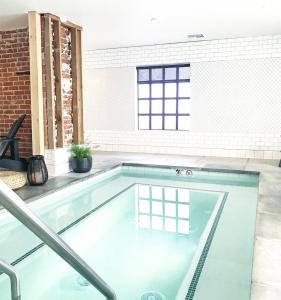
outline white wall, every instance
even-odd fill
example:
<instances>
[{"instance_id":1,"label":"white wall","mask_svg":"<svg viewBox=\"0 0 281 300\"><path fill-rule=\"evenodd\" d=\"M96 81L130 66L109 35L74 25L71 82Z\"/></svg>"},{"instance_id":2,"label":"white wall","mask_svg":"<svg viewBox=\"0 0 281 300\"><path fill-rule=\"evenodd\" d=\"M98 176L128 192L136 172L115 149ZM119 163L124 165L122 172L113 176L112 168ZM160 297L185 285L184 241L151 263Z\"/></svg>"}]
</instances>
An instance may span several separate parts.
<instances>
[{"instance_id":1,"label":"white wall","mask_svg":"<svg viewBox=\"0 0 281 300\"><path fill-rule=\"evenodd\" d=\"M133 100L136 98L135 90L136 82L135 73L135 68L131 67L126 67L122 68L90 69L86 69L84 73L84 114L86 130L135 130L135 121L136 101Z\"/></svg>"},{"instance_id":2,"label":"white wall","mask_svg":"<svg viewBox=\"0 0 281 300\"><path fill-rule=\"evenodd\" d=\"M276 36L266 37L198 42L114 49L87 51L85 55L85 106L85 127L87 139L93 144L99 144L102 150L131 151L136 151L158 153L174 153L200 155L267 158L279 158L281 146L280 134L281 126L281 36ZM191 99L192 103L191 112L191 131L187 132L143 131L134 130L136 115L135 111L136 99L135 67L141 65L148 65L178 63L186 63L191 62Z\"/></svg>"},{"instance_id":3,"label":"white wall","mask_svg":"<svg viewBox=\"0 0 281 300\"><path fill-rule=\"evenodd\" d=\"M281 134L281 58L262 58L256 59L193 63L191 68L192 100L192 125L191 130L195 132L228 133L276 134Z\"/></svg>"}]
</instances>

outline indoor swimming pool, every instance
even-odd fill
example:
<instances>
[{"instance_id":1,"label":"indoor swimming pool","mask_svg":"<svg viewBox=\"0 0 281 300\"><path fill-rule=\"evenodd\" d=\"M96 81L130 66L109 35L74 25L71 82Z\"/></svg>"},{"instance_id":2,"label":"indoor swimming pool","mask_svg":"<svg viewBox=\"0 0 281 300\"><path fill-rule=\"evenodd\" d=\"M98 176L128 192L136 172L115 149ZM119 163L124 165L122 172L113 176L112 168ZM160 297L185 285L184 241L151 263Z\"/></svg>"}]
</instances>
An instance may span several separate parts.
<instances>
[{"instance_id":1,"label":"indoor swimming pool","mask_svg":"<svg viewBox=\"0 0 281 300\"><path fill-rule=\"evenodd\" d=\"M257 198L259 177L257 173L241 172L220 172L216 170L198 169L176 171L178 167L161 167L125 164L116 167L29 203L29 207L67 242L116 292L117 299L126 300L181 300L185 299L232 300L249 300L250 296ZM14 265L19 272L21 283L22 300L69 300L106 299L102 295L33 234L3 209L0 213L0 258ZM10 300L10 289L8 277L0 275L0 300Z\"/></svg>"}]
</instances>

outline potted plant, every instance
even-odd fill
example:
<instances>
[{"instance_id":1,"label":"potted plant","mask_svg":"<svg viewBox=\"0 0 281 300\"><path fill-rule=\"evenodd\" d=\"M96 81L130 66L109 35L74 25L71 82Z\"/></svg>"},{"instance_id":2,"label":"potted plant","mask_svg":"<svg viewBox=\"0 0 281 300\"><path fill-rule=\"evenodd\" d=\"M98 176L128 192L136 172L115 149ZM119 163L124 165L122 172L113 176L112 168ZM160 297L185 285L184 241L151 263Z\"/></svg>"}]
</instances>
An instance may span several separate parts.
<instances>
[{"instance_id":1,"label":"potted plant","mask_svg":"<svg viewBox=\"0 0 281 300\"><path fill-rule=\"evenodd\" d=\"M90 171L92 167L92 155L90 147L81 145L74 145L76 144L72 145L70 149L71 155L70 164L73 171L78 173L82 173Z\"/></svg>"}]
</instances>

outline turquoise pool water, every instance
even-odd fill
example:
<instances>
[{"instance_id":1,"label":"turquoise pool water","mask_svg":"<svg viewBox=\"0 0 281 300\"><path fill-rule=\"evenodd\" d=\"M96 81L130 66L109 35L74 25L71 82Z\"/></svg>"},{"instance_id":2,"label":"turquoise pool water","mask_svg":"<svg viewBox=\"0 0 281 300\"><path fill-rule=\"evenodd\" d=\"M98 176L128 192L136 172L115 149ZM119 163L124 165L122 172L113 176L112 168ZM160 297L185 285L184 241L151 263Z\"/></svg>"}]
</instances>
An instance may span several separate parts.
<instances>
[{"instance_id":1,"label":"turquoise pool water","mask_svg":"<svg viewBox=\"0 0 281 300\"><path fill-rule=\"evenodd\" d=\"M115 290L118 298L123 300L156 299L156 292L167 300L191 299L249 299L250 289L258 177L253 175L195 172L192 178L184 176L176 176L174 170L164 169L129 167L121 167L34 202L29 205L76 250ZM40 241L13 218L3 212L0 216L0 258L16 263L21 279L23 300L96 299L105 299L94 288L90 286L73 270L45 246L40 247ZM0 278L0 300L9 300L9 282L3 274ZM194 283L194 278L198 276L200 270L199 280ZM197 267L203 263L202 269ZM220 283L214 281L220 279Z\"/></svg>"}]
</instances>

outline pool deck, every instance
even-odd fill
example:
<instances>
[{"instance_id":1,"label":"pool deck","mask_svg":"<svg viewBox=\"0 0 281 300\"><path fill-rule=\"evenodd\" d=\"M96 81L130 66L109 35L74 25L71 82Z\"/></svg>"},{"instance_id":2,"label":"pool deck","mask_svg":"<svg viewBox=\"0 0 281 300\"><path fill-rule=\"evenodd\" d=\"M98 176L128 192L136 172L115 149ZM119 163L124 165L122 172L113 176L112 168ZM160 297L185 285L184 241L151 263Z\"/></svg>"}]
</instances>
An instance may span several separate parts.
<instances>
[{"instance_id":1,"label":"pool deck","mask_svg":"<svg viewBox=\"0 0 281 300\"><path fill-rule=\"evenodd\" d=\"M251 300L281 300L281 170L278 166L279 161L275 160L246 159L207 157L150 154L132 153L108 152L95 152L93 159L94 169L89 173L83 174L69 173L49 180L47 184L41 187L24 187L17 192L22 198L28 201L31 197L35 199L43 194L49 193L68 185L78 180L82 180L100 171L114 166L123 162L134 163L162 165L170 165L205 168L235 170L260 172L259 198L257 216L255 248L254 263L252 279L252 293Z\"/></svg>"}]
</instances>

